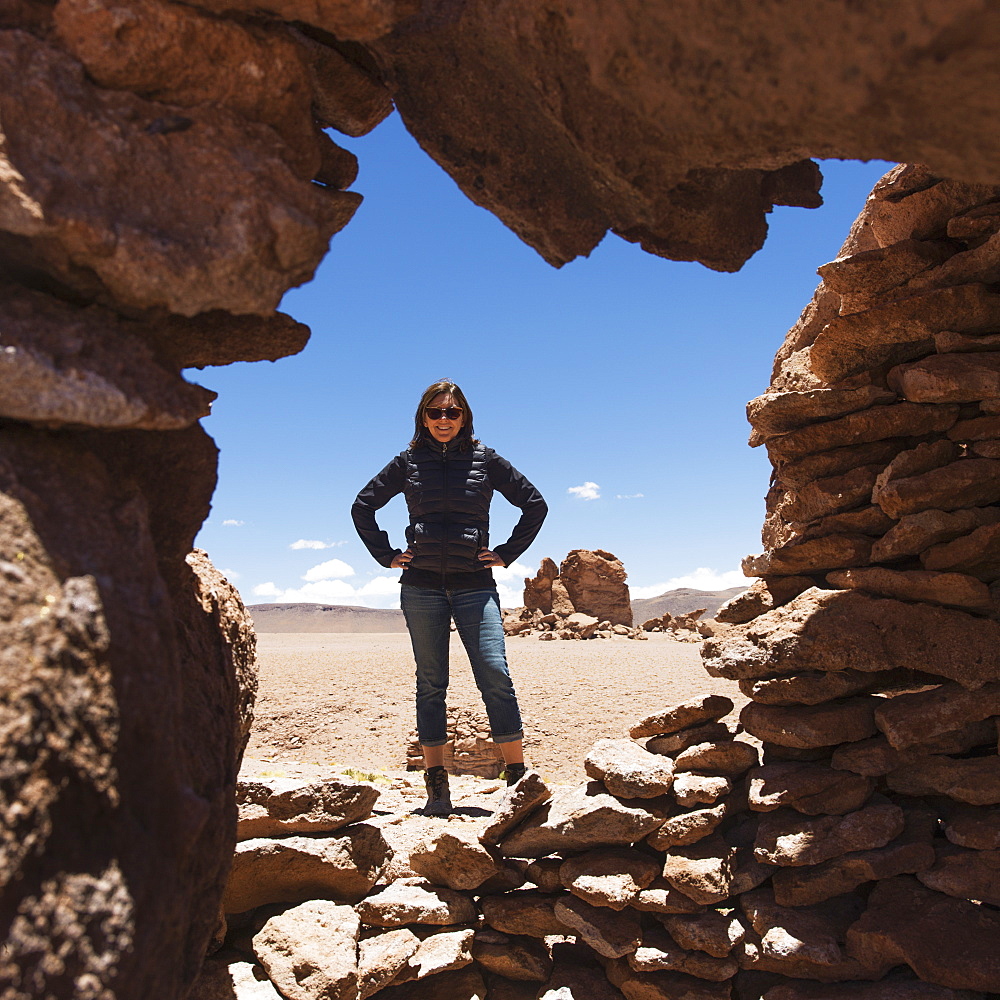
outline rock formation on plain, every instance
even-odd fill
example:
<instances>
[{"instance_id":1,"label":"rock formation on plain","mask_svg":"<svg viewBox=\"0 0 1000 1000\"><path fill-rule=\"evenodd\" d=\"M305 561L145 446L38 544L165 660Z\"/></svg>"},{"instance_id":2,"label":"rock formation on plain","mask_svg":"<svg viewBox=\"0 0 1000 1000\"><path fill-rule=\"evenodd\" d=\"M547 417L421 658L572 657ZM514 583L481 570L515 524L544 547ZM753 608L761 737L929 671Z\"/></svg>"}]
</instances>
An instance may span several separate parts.
<instances>
[{"instance_id":1,"label":"rock formation on plain","mask_svg":"<svg viewBox=\"0 0 1000 1000\"><path fill-rule=\"evenodd\" d=\"M819 675L826 647L857 676L913 667L968 688L995 682L995 622L984 608L992 577L997 461L991 336L997 332L994 185L1000 183L998 15L988 0L904 1L889 19L877 5L764 3L729 9L689 0L672 4L375 0L313 4L300 1L14 0L0 10L0 419L0 570L4 575L3 903L0 907L0 980L11 997L102 994L120 1000L183 997L211 940L236 831L232 790L252 702L252 638L237 595L190 549L215 489L216 448L197 424L213 394L183 380L181 369L283 357L302 349L309 331L275 310L286 289L309 279L333 236L356 210L355 161L326 131L363 135L396 105L413 135L467 192L555 265L589 252L609 230L659 255L732 271L762 244L772 205L817 206L820 173L808 156L880 158L928 165L892 176L781 355L780 373L754 420L781 470L768 521L768 552L750 566L767 584L731 621L771 604L771 611L712 653L712 663L758 686L806 677L780 651L793 649ZM891 937L894 958L928 975L919 922L894 925L893 912L934 899L949 919L965 920L967 898L940 900L942 884L971 883L950 855L931 889L910 879L877 888L856 939L859 956ZM902 795L937 795L990 786L990 756L964 748L933 762L899 764L886 780ZM278 969L293 929L320 923L345 942L356 932L347 913L320 908L260 931ZM464 961L465 936L405 957L419 990L420 971ZM574 960L555 960L554 992L593 989L587 965ZM564 907L581 936L603 935L589 902ZM809 582L793 608L770 582L792 573ZM648 971L617 964L612 979L629 995ZM783 941L761 936L764 967ZM752 910L764 928L774 908L764 899Z\"/></svg>"}]
</instances>

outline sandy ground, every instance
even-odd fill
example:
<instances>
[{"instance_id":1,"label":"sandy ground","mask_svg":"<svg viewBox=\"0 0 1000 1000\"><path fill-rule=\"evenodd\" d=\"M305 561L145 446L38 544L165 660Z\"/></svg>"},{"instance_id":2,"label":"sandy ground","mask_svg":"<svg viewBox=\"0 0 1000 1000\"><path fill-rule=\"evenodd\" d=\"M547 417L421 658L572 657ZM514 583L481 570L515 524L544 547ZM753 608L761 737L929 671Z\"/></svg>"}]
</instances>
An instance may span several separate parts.
<instances>
[{"instance_id":1,"label":"sandy ground","mask_svg":"<svg viewBox=\"0 0 1000 1000\"><path fill-rule=\"evenodd\" d=\"M405 766L407 743L414 725L412 658L407 634L262 633L258 635L259 681L256 715L244 771L271 769L276 774L312 776L350 768L363 772L400 772ZM582 758L597 738L626 736L629 727L645 715L693 697L711 693L729 694L738 709L746 702L735 683L708 676L701 664L696 645L653 633L647 641L607 640L542 642L532 638L512 638L507 641L508 659L524 717L526 758L550 782L571 784L585 779ZM483 708L460 641L453 637L449 705Z\"/></svg>"}]
</instances>

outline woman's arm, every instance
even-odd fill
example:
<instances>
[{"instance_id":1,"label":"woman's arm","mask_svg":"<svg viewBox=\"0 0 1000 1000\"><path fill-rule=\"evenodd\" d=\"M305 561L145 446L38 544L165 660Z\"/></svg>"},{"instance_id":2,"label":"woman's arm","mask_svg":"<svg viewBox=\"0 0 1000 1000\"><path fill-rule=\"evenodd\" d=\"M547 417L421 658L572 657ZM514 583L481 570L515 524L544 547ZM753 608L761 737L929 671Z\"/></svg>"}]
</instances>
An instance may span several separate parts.
<instances>
[{"instance_id":1,"label":"woman's arm","mask_svg":"<svg viewBox=\"0 0 1000 1000\"><path fill-rule=\"evenodd\" d=\"M401 550L392 547L387 533L379 528L374 513L385 506L393 497L402 492L405 480L405 459L400 455L395 458L368 483L358 495L352 507L352 516L357 532L373 557L380 565L390 568L395 558L401 554Z\"/></svg>"},{"instance_id":2,"label":"woman's arm","mask_svg":"<svg viewBox=\"0 0 1000 1000\"><path fill-rule=\"evenodd\" d=\"M504 565L509 566L528 548L538 533L547 514L547 505L538 490L517 470L501 457L495 454L489 460L487 467L491 485L513 505L520 508L522 513L507 542L494 547L492 551L502 560Z\"/></svg>"}]
</instances>

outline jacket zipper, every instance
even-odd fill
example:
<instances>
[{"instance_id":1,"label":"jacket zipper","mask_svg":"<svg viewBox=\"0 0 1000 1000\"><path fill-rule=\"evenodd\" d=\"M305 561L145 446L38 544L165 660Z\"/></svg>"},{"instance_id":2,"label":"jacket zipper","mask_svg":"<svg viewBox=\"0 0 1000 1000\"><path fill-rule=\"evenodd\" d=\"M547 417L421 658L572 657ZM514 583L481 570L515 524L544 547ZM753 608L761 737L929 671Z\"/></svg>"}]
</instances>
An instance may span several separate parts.
<instances>
[{"instance_id":1,"label":"jacket zipper","mask_svg":"<svg viewBox=\"0 0 1000 1000\"><path fill-rule=\"evenodd\" d=\"M446 577L449 515L448 510L448 496L449 492L448 473L448 457L447 442L442 442L441 448L443 467L443 512L444 516L443 525L443 535L441 553L441 566L442 590L446 590Z\"/></svg>"}]
</instances>

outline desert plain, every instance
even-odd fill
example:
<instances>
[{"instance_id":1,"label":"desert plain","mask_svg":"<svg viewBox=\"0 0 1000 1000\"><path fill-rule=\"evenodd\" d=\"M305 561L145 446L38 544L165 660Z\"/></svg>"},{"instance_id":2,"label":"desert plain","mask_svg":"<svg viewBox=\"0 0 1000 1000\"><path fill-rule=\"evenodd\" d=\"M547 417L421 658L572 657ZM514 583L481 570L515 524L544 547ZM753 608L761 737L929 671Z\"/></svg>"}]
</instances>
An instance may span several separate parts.
<instances>
[{"instance_id":1,"label":"desert plain","mask_svg":"<svg viewBox=\"0 0 1000 1000\"><path fill-rule=\"evenodd\" d=\"M398 772L406 767L406 749L414 727L414 666L407 633L276 633L260 632L258 636L259 690L247 757L284 769L302 764L318 770L350 768L362 772ZM629 727L645 715L690 698L715 693L728 695L736 704L735 715L747 700L734 682L710 677L703 668L696 643L678 641L666 634L651 633L646 641L624 639L542 642L532 637L509 637L506 651L523 715L526 759L549 781L562 784L584 780L583 757L597 739L626 737ZM452 636L449 706L484 710L461 641Z\"/></svg>"}]
</instances>

